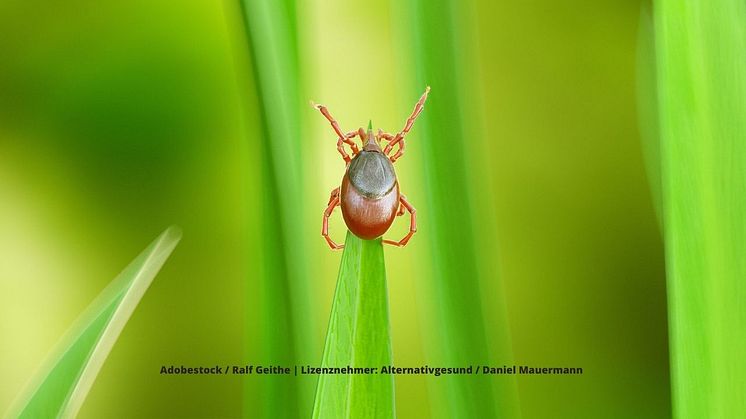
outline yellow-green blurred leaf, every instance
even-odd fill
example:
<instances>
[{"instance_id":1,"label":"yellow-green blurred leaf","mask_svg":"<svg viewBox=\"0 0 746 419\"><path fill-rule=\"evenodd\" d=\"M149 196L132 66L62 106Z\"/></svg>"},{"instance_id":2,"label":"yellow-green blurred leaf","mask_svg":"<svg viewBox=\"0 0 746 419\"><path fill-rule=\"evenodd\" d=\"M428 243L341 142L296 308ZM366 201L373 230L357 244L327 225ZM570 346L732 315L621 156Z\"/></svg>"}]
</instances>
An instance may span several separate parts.
<instances>
[{"instance_id":1,"label":"yellow-green blurred leaf","mask_svg":"<svg viewBox=\"0 0 746 419\"><path fill-rule=\"evenodd\" d=\"M45 364L8 413L8 417L34 418L75 417L83 403L103 364L126 323L154 278L170 255L182 236L178 229L170 227L152 243L113 280L86 309L50 354Z\"/></svg>"},{"instance_id":2,"label":"yellow-green blurred leaf","mask_svg":"<svg viewBox=\"0 0 746 419\"><path fill-rule=\"evenodd\" d=\"M661 141L662 182L669 307L673 409L675 417L681 419L719 419L742 417L746 408L746 298L746 117L746 3L740 0L659 0L654 2Z\"/></svg>"}]
</instances>

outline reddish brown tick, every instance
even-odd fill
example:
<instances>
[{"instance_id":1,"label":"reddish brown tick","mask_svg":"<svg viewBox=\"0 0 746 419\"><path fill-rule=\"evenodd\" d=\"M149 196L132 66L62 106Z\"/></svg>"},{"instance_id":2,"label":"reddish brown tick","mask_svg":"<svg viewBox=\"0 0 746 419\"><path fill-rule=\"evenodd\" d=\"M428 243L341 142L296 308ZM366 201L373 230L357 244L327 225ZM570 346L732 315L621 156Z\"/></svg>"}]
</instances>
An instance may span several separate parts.
<instances>
[{"instance_id":1,"label":"reddish brown tick","mask_svg":"<svg viewBox=\"0 0 746 419\"><path fill-rule=\"evenodd\" d=\"M402 216L406 209L410 214L410 231L399 241L383 240L384 243L401 247L405 246L416 231L416 210L400 192L398 180L393 165L403 154L405 149L404 137L410 130L415 120L423 110L430 88L426 88L402 130L395 135L380 130L374 135L370 123L366 133L362 128L344 134L337 122L323 105L314 105L330 123L338 137L337 149L346 163L346 167L341 186L332 191L327 207L323 214L322 235L333 250L345 247L334 242L328 235L328 220L336 206L341 206L343 218L350 231L360 238L369 240L379 237L388 230L396 216ZM353 140L359 136L363 146L361 151ZM344 150L344 144L350 146L352 157ZM381 146L383 141L389 142L382 150ZM397 145L397 151L391 154Z\"/></svg>"}]
</instances>

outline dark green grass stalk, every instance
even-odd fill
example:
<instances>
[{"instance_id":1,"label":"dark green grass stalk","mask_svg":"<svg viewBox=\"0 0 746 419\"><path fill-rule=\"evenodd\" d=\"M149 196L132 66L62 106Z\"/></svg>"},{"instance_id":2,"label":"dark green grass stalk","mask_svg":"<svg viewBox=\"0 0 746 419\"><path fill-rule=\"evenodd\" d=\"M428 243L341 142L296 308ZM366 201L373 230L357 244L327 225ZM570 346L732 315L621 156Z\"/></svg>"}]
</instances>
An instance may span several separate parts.
<instances>
[{"instance_id":1,"label":"dark green grass stalk","mask_svg":"<svg viewBox=\"0 0 746 419\"><path fill-rule=\"evenodd\" d=\"M80 409L103 364L122 330L152 281L168 258L180 239L182 233L174 227L168 229L155 240L114 279L85 310L58 344L27 388L19 397L6 415L10 418L32 418L75 417Z\"/></svg>"},{"instance_id":2,"label":"dark green grass stalk","mask_svg":"<svg viewBox=\"0 0 746 419\"><path fill-rule=\"evenodd\" d=\"M476 232L478 221L474 219L470 205L472 201L465 131L467 105L463 103L461 66L469 65L467 48L461 44L463 38L456 23L460 4L453 0L435 3L424 0L408 0L409 21L413 22L415 42L411 52L414 56L418 86L431 85L432 92L416 129L424 153L425 181L428 200L428 221L421 224L422 228L429 228L433 238L431 242L433 277L428 280L433 291L434 347L440 351L436 360L439 365L452 367L512 362L506 324L491 324L490 329L499 336L495 338L487 336L480 287L480 271ZM432 382L436 389L437 403L444 403L435 409L444 417L456 418L489 417L516 417L518 412L512 380L499 381L484 375L440 377ZM501 296L489 299L493 304L502 305ZM487 342L503 342L501 346L490 346Z\"/></svg>"},{"instance_id":3,"label":"dark green grass stalk","mask_svg":"<svg viewBox=\"0 0 746 419\"><path fill-rule=\"evenodd\" d=\"M303 237L297 237L297 232L302 231L299 214L303 207L303 192L301 188L300 127L299 105L304 102L299 99L299 78L294 1L242 0L242 5L252 57L252 62L262 115L263 135L263 160L264 190L263 203L264 247L262 274L262 304L263 333L261 341L263 355L261 361L289 365L311 361L314 357L308 334L311 323L305 267ZM300 417L310 411L313 386L311 379L302 378L291 380L278 376L265 378L262 386L263 416L274 418ZM245 414L251 416L257 411L246 409Z\"/></svg>"},{"instance_id":4,"label":"dark green grass stalk","mask_svg":"<svg viewBox=\"0 0 746 419\"><path fill-rule=\"evenodd\" d=\"M381 239L363 240L348 232L342 257L328 329L322 363L322 367L346 367L379 368L392 363L388 300L385 266ZM313 418L328 419L358 418L363 419L395 418L394 391L393 375L366 374L340 375L320 375L318 383L313 414Z\"/></svg>"},{"instance_id":5,"label":"dark green grass stalk","mask_svg":"<svg viewBox=\"0 0 746 419\"><path fill-rule=\"evenodd\" d=\"M720 419L742 417L746 411L746 232L746 24L746 3L740 0L656 0L654 10L659 98L663 208L668 282L673 411L677 419Z\"/></svg>"}]
</instances>

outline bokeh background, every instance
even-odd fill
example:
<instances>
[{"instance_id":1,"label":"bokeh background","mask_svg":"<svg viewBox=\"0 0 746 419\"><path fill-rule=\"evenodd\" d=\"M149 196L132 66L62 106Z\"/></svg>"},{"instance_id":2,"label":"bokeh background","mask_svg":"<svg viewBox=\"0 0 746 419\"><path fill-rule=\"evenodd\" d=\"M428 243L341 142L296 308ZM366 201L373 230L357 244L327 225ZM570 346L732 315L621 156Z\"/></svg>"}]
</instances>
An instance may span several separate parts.
<instances>
[{"instance_id":1,"label":"bokeh background","mask_svg":"<svg viewBox=\"0 0 746 419\"><path fill-rule=\"evenodd\" d=\"M179 224L185 236L128 323L101 372L81 412L81 417L228 417L268 415L266 383L262 377L159 376L160 365L277 362L262 344L268 335L292 333L268 317L266 249L277 238L268 233L267 201L286 191L267 191L266 134L253 54L239 2L171 1L96 2L73 0L66 3L6 1L0 4L0 409L4 411L73 320L116 274L168 225ZM497 356L500 363L583 366L583 376L526 376L493 378L514 383L523 418L661 418L670 416L663 245L643 163L635 95L637 35L642 2L632 0L511 2L478 0L461 3L457 21L461 85L472 100L459 110L472 136L458 138L470 176L475 236L497 248L478 279L487 335L506 336L512 356ZM297 247L303 250L308 315L304 317L303 363L320 358L341 253L331 252L319 235L321 214L344 169L330 127L307 103L308 98L326 104L347 131L372 122L390 132L398 131L424 87L415 75L415 25L408 10L394 2L333 0L296 3L300 129L303 183L293 192L299 194ZM394 358L400 366L434 365L430 339L440 331L431 314L437 307L428 286L438 266L433 255L426 164L428 139L416 124L397 170L405 193L418 210L420 231L405 249L386 248ZM396 377L396 408L400 417L448 417L438 406L437 378ZM345 236L340 214L330 226L338 241ZM402 220L391 234L398 237L408 228ZM434 84L429 103L439 100L438 85Z\"/></svg>"}]
</instances>

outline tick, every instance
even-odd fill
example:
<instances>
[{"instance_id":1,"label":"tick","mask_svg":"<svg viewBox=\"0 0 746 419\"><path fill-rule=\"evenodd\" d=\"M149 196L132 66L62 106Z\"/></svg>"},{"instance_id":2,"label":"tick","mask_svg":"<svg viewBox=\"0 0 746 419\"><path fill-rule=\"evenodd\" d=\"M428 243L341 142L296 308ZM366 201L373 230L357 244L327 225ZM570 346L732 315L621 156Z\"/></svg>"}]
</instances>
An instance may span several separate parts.
<instances>
[{"instance_id":1,"label":"tick","mask_svg":"<svg viewBox=\"0 0 746 419\"><path fill-rule=\"evenodd\" d=\"M336 250L345 247L334 242L328 234L328 220L335 208L340 205L345 223L351 232L362 239L370 240L382 236L389 228L396 217L404 215L406 209L410 214L410 230L400 241L383 240L383 243L400 247L405 246L416 231L416 210L400 192L399 183L393 165L404 153L405 149L404 137L411 129L416 119L422 111L430 89L427 87L401 131L394 135L384 132L380 129L374 134L370 122L366 133L362 127L355 131L344 133L324 105L314 105L330 123L337 136L337 149L346 164L345 172L340 186L332 190L327 207L323 214L322 235L332 249ZM359 136L362 146L361 150L353 140ZM352 158L345 150L345 143L350 147ZM383 141L388 143L382 148Z\"/></svg>"}]
</instances>

